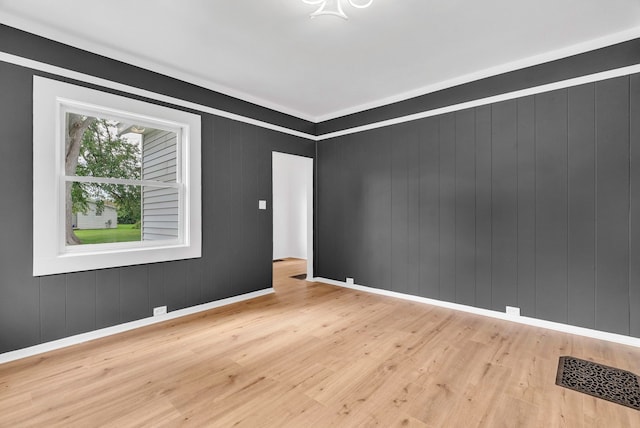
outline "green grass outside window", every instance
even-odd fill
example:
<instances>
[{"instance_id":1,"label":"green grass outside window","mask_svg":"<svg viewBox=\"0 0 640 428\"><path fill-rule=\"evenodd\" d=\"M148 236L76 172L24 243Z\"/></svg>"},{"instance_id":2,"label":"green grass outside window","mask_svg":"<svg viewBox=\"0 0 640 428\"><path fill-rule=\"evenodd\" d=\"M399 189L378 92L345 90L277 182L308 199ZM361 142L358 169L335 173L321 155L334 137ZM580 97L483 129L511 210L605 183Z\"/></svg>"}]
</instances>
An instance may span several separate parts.
<instances>
[{"instance_id":1,"label":"green grass outside window","mask_svg":"<svg viewBox=\"0 0 640 428\"><path fill-rule=\"evenodd\" d=\"M113 229L91 229L75 230L76 236L81 240L82 244L89 244L112 243L122 242L141 241L141 229L134 229L134 225L130 224L122 224Z\"/></svg>"}]
</instances>

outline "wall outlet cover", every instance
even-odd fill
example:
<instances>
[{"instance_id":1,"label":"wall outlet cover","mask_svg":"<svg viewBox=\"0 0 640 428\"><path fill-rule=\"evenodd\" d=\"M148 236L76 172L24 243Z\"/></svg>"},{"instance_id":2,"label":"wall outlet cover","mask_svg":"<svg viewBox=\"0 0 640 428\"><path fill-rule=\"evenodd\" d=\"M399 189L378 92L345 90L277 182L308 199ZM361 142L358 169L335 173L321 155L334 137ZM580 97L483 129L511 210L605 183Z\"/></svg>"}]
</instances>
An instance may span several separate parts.
<instances>
[{"instance_id":1,"label":"wall outlet cover","mask_svg":"<svg viewBox=\"0 0 640 428\"><path fill-rule=\"evenodd\" d=\"M354 285L354 278L347 277L346 280L346 284L350 285Z\"/></svg>"},{"instance_id":2,"label":"wall outlet cover","mask_svg":"<svg viewBox=\"0 0 640 428\"><path fill-rule=\"evenodd\" d=\"M509 315L516 316L520 316L520 308L518 307L506 306L506 313Z\"/></svg>"},{"instance_id":3,"label":"wall outlet cover","mask_svg":"<svg viewBox=\"0 0 640 428\"><path fill-rule=\"evenodd\" d=\"M259 209L262 210L266 210L267 208L267 201L265 200L259 200Z\"/></svg>"},{"instance_id":4,"label":"wall outlet cover","mask_svg":"<svg viewBox=\"0 0 640 428\"><path fill-rule=\"evenodd\" d=\"M159 306L161 307L157 307L153 308L153 316L157 316L166 314L167 312L167 306Z\"/></svg>"}]
</instances>

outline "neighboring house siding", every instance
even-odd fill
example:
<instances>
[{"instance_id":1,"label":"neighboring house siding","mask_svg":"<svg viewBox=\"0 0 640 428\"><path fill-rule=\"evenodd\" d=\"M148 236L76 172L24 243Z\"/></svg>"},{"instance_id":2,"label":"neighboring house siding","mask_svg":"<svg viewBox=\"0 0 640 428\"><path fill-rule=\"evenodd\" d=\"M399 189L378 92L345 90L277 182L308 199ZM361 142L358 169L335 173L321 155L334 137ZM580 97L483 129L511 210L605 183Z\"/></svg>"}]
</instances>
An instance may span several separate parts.
<instances>
[{"instance_id":1,"label":"neighboring house siding","mask_svg":"<svg viewBox=\"0 0 640 428\"><path fill-rule=\"evenodd\" d=\"M178 189L160 189L144 187L142 198L142 228L143 240L151 240L172 239L178 237ZM164 182L176 182L177 151L176 147L177 141L176 134L172 132L159 130L154 130L144 135L143 144L143 157L142 178L146 180L158 180Z\"/></svg>"},{"instance_id":2,"label":"neighboring house siding","mask_svg":"<svg viewBox=\"0 0 640 428\"><path fill-rule=\"evenodd\" d=\"M81 212L76 214L74 223L77 229L96 229L117 228L117 211L114 207L106 206L100 216L96 214L96 208L95 203L89 203L89 208L86 214ZM111 221L109 226L109 220Z\"/></svg>"}]
</instances>

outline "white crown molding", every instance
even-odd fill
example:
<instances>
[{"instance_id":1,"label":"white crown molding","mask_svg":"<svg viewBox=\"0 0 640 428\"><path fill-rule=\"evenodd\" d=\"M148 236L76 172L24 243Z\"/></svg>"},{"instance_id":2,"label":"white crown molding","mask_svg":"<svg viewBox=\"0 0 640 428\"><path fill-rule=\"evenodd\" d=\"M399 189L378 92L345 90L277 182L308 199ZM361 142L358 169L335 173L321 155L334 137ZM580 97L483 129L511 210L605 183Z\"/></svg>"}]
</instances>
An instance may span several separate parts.
<instances>
[{"instance_id":1,"label":"white crown molding","mask_svg":"<svg viewBox=\"0 0 640 428\"><path fill-rule=\"evenodd\" d=\"M247 117L177 98L164 95L85 74L6 53L0 51L0 61L5 62L64 77L128 93L142 96L150 99L164 102L198 111L215 115L314 141L319 141L421 119L465 109L517 98L604 80L640 72L640 64L629 66L534 87L452 105L386 120L324 134L318 136Z\"/></svg>"},{"instance_id":2,"label":"white crown molding","mask_svg":"<svg viewBox=\"0 0 640 428\"><path fill-rule=\"evenodd\" d=\"M586 328L524 316L512 315L492 310L486 309L417 296L355 284L347 284L346 282L338 281L320 277L309 278L308 281L320 282L354 290L426 304L478 315L504 320L526 325L544 328L556 331L635 347L640 348L640 338L633 337Z\"/></svg>"},{"instance_id":3,"label":"white crown molding","mask_svg":"<svg viewBox=\"0 0 640 428\"><path fill-rule=\"evenodd\" d=\"M3 23L14 28L93 53L132 65L189 83L260 106L312 122L316 121L313 116L261 98L253 96L247 93L210 80L192 74L167 65L148 60L144 58L76 36L36 21L28 20L11 13L4 13L2 19Z\"/></svg>"},{"instance_id":4,"label":"white crown molding","mask_svg":"<svg viewBox=\"0 0 640 428\"><path fill-rule=\"evenodd\" d=\"M317 123L364 111L414 98L475 81L526 68L584 53L631 40L640 37L640 25L631 29L577 44L538 55L507 63L436 83L409 91L337 111L314 117L313 120Z\"/></svg>"},{"instance_id":5,"label":"white crown molding","mask_svg":"<svg viewBox=\"0 0 640 428\"><path fill-rule=\"evenodd\" d=\"M147 326L179 318L220 307L252 299L274 293L273 287L261 290L215 301L170 312L166 314L142 319L88 332L41 344L21 349L0 354L0 364L9 362L56 350L83 343Z\"/></svg>"},{"instance_id":6,"label":"white crown molding","mask_svg":"<svg viewBox=\"0 0 640 428\"><path fill-rule=\"evenodd\" d=\"M317 123L395 103L474 81L560 59L617 44L640 37L640 26L552 51L496 66L398 94L373 101L320 115L313 115L276 103L192 74L167 65L148 60L68 33L41 23L25 19L14 14L6 13L3 17L3 23L12 27L78 48L155 72L263 107L311 122Z\"/></svg>"},{"instance_id":7,"label":"white crown molding","mask_svg":"<svg viewBox=\"0 0 640 428\"><path fill-rule=\"evenodd\" d=\"M320 141L333 138L379 128L412 121L471 108L495 103L538 94L556 90L628 75L640 72L640 64L629 66L616 69L543 85L497 95L425 111L409 115L372 123L329 133L315 137L315 141Z\"/></svg>"},{"instance_id":8,"label":"white crown molding","mask_svg":"<svg viewBox=\"0 0 640 428\"><path fill-rule=\"evenodd\" d=\"M315 136L310 134L244 116L177 98L160 94L150 91L81 73L45 63L14 55L2 52L0 52L0 61L76 80L82 82L104 87L130 94L137 95L153 100L160 101L198 111L215 115L291 135L308 139L315 140Z\"/></svg>"}]
</instances>

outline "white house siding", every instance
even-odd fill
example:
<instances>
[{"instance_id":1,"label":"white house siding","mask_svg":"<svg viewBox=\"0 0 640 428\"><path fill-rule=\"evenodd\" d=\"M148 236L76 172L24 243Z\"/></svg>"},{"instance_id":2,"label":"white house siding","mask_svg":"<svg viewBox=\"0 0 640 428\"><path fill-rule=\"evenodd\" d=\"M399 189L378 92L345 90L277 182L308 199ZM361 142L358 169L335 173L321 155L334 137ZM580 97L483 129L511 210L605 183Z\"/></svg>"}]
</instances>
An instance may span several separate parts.
<instances>
[{"instance_id":1,"label":"white house siding","mask_svg":"<svg viewBox=\"0 0 640 428\"><path fill-rule=\"evenodd\" d=\"M77 229L96 229L117 228L117 211L114 207L105 205L101 215L96 215L96 205L92 202L88 202L89 208L86 214L79 212L74 217L74 223ZM109 220L112 220L109 227Z\"/></svg>"},{"instance_id":2,"label":"white house siding","mask_svg":"<svg viewBox=\"0 0 640 428\"><path fill-rule=\"evenodd\" d=\"M178 237L178 189L144 187L142 195L142 230L143 240L151 240L172 239ZM156 181L176 183L177 152L177 137L175 133L161 130L154 130L144 135L142 146L142 179Z\"/></svg>"}]
</instances>

